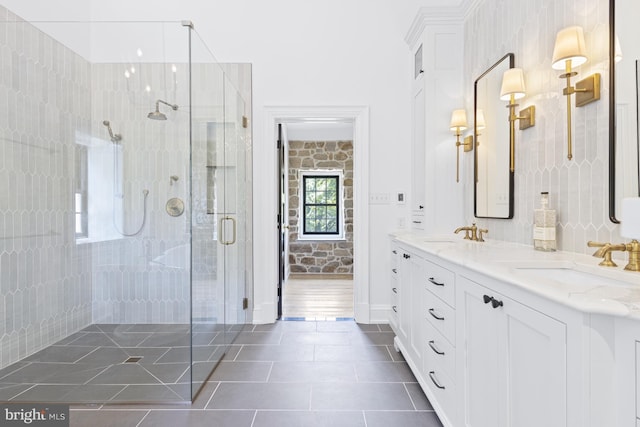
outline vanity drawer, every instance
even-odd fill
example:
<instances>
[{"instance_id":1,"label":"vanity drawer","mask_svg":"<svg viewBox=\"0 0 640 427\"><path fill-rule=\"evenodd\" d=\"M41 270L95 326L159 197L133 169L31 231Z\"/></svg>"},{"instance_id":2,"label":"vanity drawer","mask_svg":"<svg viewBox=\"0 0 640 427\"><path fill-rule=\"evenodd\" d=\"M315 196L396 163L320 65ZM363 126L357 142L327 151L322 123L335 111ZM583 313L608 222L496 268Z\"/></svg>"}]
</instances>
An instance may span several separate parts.
<instances>
[{"instance_id":1,"label":"vanity drawer","mask_svg":"<svg viewBox=\"0 0 640 427\"><path fill-rule=\"evenodd\" d=\"M424 378L428 388L432 392L434 399L441 408L448 418L452 418L455 413L455 404L456 400L455 383L445 372L440 370L436 367L426 367Z\"/></svg>"},{"instance_id":2,"label":"vanity drawer","mask_svg":"<svg viewBox=\"0 0 640 427\"><path fill-rule=\"evenodd\" d=\"M424 290L424 315L429 323L448 340L452 345L455 341L455 310L440 299L427 290Z\"/></svg>"},{"instance_id":3,"label":"vanity drawer","mask_svg":"<svg viewBox=\"0 0 640 427\"><path fill-rule=\"evenodd\" d=\"M391 296L390 300L391 306L390 315L393 323L397 325L398 321L398 315L399 297L397 285L397 281L392 279L391 284Z\"/></svg>"},{"instance_id":4,"label":"vanity drawer","mask_svg":"<svg viewBox=\"0 0 640 427\"><path fill-rule=\"evenodd\" d=\"M424 357L425 363L425 367L430 366L439 370L443 370L450 378L455 378L455 347L439 332L432 326L430 322L424 321L425 351Z\"/></svg>"},{"instance_id":5,"label":"vanity drawer","mask_svg":"<svg viewBox=\"0 0 640 427\"><path fill-rule=\"evenodd\" d=\"M432 292L452 307L455 307L455 273L428 261L423 261L423 279L427 289Z\"/></svg>"}]
</instances>

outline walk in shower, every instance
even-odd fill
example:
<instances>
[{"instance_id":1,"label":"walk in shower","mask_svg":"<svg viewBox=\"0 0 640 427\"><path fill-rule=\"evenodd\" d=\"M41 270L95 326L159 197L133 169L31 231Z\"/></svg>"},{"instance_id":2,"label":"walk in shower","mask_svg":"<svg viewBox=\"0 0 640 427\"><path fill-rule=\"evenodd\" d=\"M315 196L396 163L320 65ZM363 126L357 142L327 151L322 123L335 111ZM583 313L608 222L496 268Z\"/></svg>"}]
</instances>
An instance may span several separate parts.
<instances>
[{"instance_id":1,"label":"walk in shower","mask_svg":"<svg viewBox=\"0 0 640 427\"><path fill-rule=\"evenodd\" d=\"M246 65L219 65L190 22L26 22L0 6L0 400L21 402L110 403L137 402L186 402L195 396L246 321L245 298L251 289L250 168L251 144L247 122L250 112L250 68Z\"/></svg>"}]
</instances>

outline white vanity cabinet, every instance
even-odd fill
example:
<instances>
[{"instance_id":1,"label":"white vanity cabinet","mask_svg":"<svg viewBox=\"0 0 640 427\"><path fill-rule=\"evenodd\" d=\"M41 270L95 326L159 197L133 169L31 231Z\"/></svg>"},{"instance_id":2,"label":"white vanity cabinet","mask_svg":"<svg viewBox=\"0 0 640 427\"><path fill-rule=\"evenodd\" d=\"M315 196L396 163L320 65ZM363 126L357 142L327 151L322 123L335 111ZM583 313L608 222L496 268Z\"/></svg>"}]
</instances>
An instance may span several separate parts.
<instances>
[{"instance_id":1,"label":"white vanity cabinet","mask_svg":"<svg viewBox=\"0 0 640 427\"><path fill-rule=\"evenodd\" d=\"M565 324L478 283L458 275L457 280L457 338L458 346L457 381L463 391L460 395L460 412L464 417L459 424L467 427L506 427L510 426L527 427L559 427L567 425L567 386L566 329Z\"/></svg>"},{"instance_id":2,"label":"white vanity cabinet","mask_svg":"<svg viewBox=\"0 0 640 427\"><path fill-rule=\"evenodd\" d=\"M395 246L397 263L396 272L392 272L392 298L397 298L396 308L392 315L396 323L395 328L392 320L391 325L399 341L399 345L406 357L409 357L418 364L422 359L422 324L415 319L422 311L422 296L418 284L422 277L422 266L423 260L415 251L401 245Z\"/></svg>"},{"instance_id":3,"label":"white vanity cabinet","mask_svg":"<svg viewBox=\"0 0 640 427\"><path fill-rule=\"evenodd\" d=\"M391 313L390 322L396 336L397 345L445 427L640 427L640 293L636 277L620 269L606 276L622 280L608 285L597 279L592 283L564 282L555 278L555 271L598 271L597 262L587 255L558 252L550 256L516 244L453 242L449 245L428 243L443 241L427 239L422 235L409 233L393 237L398 250L399 274L390 280L396 280L399 294L399 321ZM542 276L530 272L534 264L539 269L551 269Z\"/></svg>"}]
</instances>

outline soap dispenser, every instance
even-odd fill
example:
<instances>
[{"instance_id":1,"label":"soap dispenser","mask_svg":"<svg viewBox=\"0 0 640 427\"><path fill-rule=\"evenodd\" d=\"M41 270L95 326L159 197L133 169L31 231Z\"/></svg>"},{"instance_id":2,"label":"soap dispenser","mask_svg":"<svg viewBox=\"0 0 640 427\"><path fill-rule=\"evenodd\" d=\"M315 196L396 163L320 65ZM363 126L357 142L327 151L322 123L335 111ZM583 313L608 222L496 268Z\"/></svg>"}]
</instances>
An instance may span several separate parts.
<instances>
[{"instance_id":1,"label":"soap dispenser","mask_svg":"<svg viewBox=\"0 0 640 427\"><path fill-rule=\"evenodd\" d=\"M542 251L556 251L556 211L552 209L549 209L549 197L548 192L542 192L540 201L541 207L534 210L534 228L533 233L534 245L534 249Z\"/></svg>"}]
</instances>

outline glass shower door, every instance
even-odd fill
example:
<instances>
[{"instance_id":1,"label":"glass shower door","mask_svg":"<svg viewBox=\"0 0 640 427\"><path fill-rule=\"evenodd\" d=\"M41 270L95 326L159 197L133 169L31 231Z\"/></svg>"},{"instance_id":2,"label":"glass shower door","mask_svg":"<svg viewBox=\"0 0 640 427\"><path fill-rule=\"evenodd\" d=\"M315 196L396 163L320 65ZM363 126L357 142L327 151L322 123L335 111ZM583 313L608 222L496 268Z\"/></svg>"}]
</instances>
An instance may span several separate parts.
<instances>
[{"instance_id":1,"label":"glass shower door","mask_svg":"<svg viewBox=\"0 0 640 427\"><path fill-rule=\"evenodd\" d=\"M223 69L215 60L195 31L191 30L191 162L192 188L191 198L192 210L191 222L192 240L192 319L192 399L226 353L230 343L245 323L245 314L243 302L245 296L247 236L247 161L246 130L243 115L246 107L241 95L230 82Z\"/></svg>"},{"instance_id":2,"label":"glass shower door","mask_svg":"<svg viewBox=\"0 0 640 427\"><path fill-rule=\"evenodd\" d=\"M247 148L246 144L248 123L245 114L245 102L235 87L226 78L225 83L225 123L224 166L222 175L224 183L224 213L221 220L223 237L220 241L224 253L225 291L225 305L227 309L225 320L227 326L226 343L230 344L241 330L246 320L245 301L246 289L247 211L247 181L246 160Z\"/></svg>"}]
</instances>

